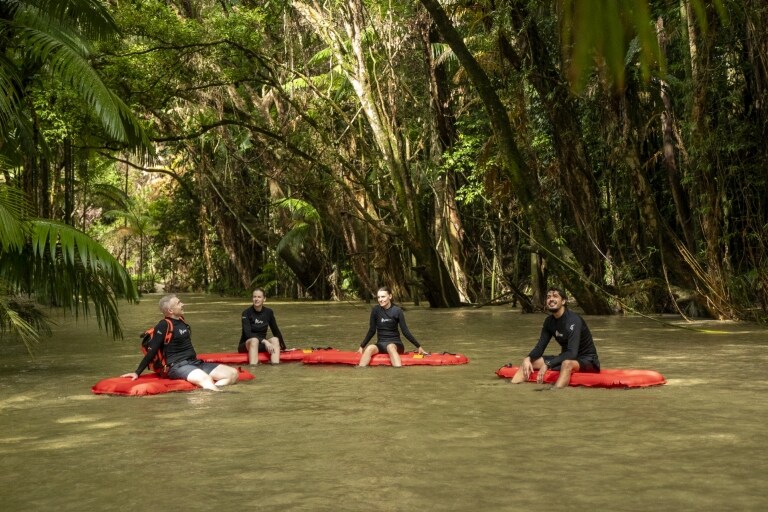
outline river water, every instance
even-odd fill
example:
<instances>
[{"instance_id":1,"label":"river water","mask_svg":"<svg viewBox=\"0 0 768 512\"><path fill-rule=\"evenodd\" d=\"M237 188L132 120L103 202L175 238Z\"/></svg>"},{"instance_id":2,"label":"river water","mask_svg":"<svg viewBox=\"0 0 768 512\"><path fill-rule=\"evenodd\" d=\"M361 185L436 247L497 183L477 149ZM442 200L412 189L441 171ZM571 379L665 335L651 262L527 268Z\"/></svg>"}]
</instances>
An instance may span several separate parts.
<instances>
[{"instance_id":1,"label":"river water","mask_svg":"<svg viewBox=\"0 0 768 512\"><path fill-rule=\"evenodd\" d=\"M524 315L507 307L451 310L406 307L408 325L427 350L465 353L471 363L456 367L367 368L287 364L254 368L256 379L216 393L197 391L138 398L94 396L89 389L98 380L134 370L140 358L137 334L158 320L157 297L149 296L139 304L121 307L127 339L113 342L90 321L59 318L54 337L41 343L34 360L19 346L0 344L0 509L10 511L212 510L307 511L593 511L762 511L768 508L768 458L765 451L768 379L768 332L756 324L694 323L695 332L641 317L585 317L594 335L603 367L653 368L666 376L667 386L634 390L572 388L540 394L537 384L512 385L493 374L505 362L519 362L535 343L545 315ZM326 346L354 350L366 332L370 305L270 302L289 347ZM198 352L232 351L239 339L239 315L249 302L201 295L182 295Z\"/></svg>"}]
</instances>

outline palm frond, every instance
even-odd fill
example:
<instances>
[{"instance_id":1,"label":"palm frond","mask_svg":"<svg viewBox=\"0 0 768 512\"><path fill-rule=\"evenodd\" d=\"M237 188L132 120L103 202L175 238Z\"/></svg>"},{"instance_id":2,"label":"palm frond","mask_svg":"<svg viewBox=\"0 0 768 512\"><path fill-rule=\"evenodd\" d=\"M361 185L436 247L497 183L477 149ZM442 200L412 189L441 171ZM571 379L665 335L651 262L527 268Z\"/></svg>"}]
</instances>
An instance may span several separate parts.
<instances>
[{"instance_id":1,"label":"palm frond","mask_svg":"<svg viewBox=\"0 0 768 512\"><path fill-rule=\"evenodd\" d=\"M127 209L130 202L129 196L120 188L110 184L98 183L89 185L89 189L91 200L93 203L95 198L103 199L106 203L117 207L124 210Z\"/></svg>"},{"instance_id":2,"label":"palm frond","mask_svg":"<svg viewBox=\"0 0 768 512\"><path fill-rule=\"evenodd\" d=\"M17 16L15 34L27 53L41 60L55 77L72 87L75 91L93 110L109 136L116 140L137 148L149 148L151 144L145 131L128 107L104 83L87 59L88 49L81 39L58 24L25 14Z\"/></svg>"},{"instance_id":3,"label":"palm frond","mask_svg":"<svg viewBox=\"0 0 768 512\"><path fill-rule=\"evenodd\" d=\"M301 199L291 198L286 198L279 201L275 204L276 207L285 209L289 211L295 219L300 219L312 224L316 224L320 222L320 216L318 210L310 203Z\"/></svg>"},{"instance_id":4,"label":"palm frond","mask_svg":"<svg viewBox=\"0 0 768 512\"><path fill-rule=\"evenodd\" d=\"M435 63L439 65L449 63L452 65L457 65L458 61L457 56L453 52L449 45L445 43L433 43L431 46L432 55Z\"/></svg>"},{"instance_id":5,"label":"palm frond","mask_svg":"<svg viewBox=\"0 0 768 512\"><path fill-rule=\"evenodd\" d=\"M77 229L54 221L37 219L31 221L31 242L21 251L0 251L0 276L6 283L12 293L27 293L41 303L57 306L73 312L77 316L90 314L93 306L98 325L117 338L123 335L119 321L117 299L124 298L130 301L138 300L137 292L127 272L111 254L99 244Z\"/></svg>"},{"instance_id":6,"label":"palm frond","mask_svg":"<svg viewBox=\"0 0 768 512\"><path fill-rule=\"evenodd\" d=\"M27 232L26 227L22 219L25 218L27 211L27 205L25 197L21 191L13 187L6 185L0 185L0 250L20 250L23 246L26 240Z\"/></svg>"},{"instance_id":7,"label":"palm frond","mask_svg":"<svg viewBox=\"0 0 768 512\"><path fill-rule=\"evenodd\" d=\"M31 12L36 16L49 18L78 28L79 33L91 39L105 40L116 37L119 33L118 26L105 5L97 0L5 0L19 16L24 12Z\"/></svg>"},{"instance_id":8,"label":"palm frond","mask_svg":"<svg viewBox=\"0 0 768 512\"><path fill-rule=\"evenodd\" d=\"M644 79L650 79L653 67L666 75L666 62L664 53L660 49L647 0L629 0L622 2L611 0L594 0L590 2L574 0L559 0L561 39L564 51L572 57L569 72L571 82L576 90L582 90L597 55L603 60L607 71L617 85L621 86L624 82L626 69L625 59L629 53L638 61ZM706 1L702 0L690 0L701 30L707 31ZM714 8L724 20L728 15L721 0L713 0ZM638 50L633 51L633 44Z\"/></svg>"},{"instance_id":9,"label":"palm frond","mask_svg":"<svg viewBox=\"0 0 768 512\"><path fill-rule=\"evenodd\" d=\"M51 331L50 326L43 312L32 301L22 299L17 296L10 296L5 293L0 293L0 338L10 337L19 340L26 347L28 352L33 356L33 349L38 343L41 334L50 335ZM5 286L0 283L0 290L4 290Z\"/></svg>"},{"instance_id":10,"label":"palm frond","mask_svg":"<svg viewBox=\"0 0 768 512\"><path fill-rule=\"evenodd\" d=\"M303 246L305 241L309 236L311 232L311 228L309 224L302 222L294 224L292 228L281 238L276 247L277 254L280 254L285 248L299 249Z\"/></svg>"},{"instance_id":11,"label":"palm frond","mask_svg":"<svg viewBox=\"0 0 768 512\"><path fill-rule=\"evenodd\" d=\"M20 102L20 97L19 92L21 88L21 80L17 72L15 65L4 55L0 53L0 134L8 133L12 121L16 116L17 109Z\"/></svg>"},{"instance_id":12,"label":"palm frond","mask_svg":"<svg viewBox=\"0 0 768 512\"><path fill-rule=\"evenodd\" d=\"M285 198L276 203L276 207L288 210L291 214L293 219L291 228L281 239L276 248L279 254L284 249L289 247L294 248L300 248L304 243L312 234L314 228L320 225L320 215L316 208L308 202L300 199L292 198Z\"/></svg>"},{"instance_id":13,"label":"palm frond","mask_svg":"<svg viewBox=\"0 0 768 512\"><path fill-rule=\"evenodd\" d=\"M330 61L333 57L333 52L330 47L326 47L315 53L308 61L307 65L311 67L320 64Z\"/></svg>"},{"instance_id":14,"label":"palm frond","mask_svg":"<svg viewBox=\"0 0 768 512\"><path fill-rule=\"evenodd\" d=\"M112 284L120 292L127 292L131 290L131 280L119 262L104 248L86 234L73 227L56 221L43 219L35 219L29 222L32 226L32 241L33 257L42 258L47 255L54 259L60 257L64 265L71 266L82 264L88 272L101 272L115 280Z\"/></svg>"}]
</instances>

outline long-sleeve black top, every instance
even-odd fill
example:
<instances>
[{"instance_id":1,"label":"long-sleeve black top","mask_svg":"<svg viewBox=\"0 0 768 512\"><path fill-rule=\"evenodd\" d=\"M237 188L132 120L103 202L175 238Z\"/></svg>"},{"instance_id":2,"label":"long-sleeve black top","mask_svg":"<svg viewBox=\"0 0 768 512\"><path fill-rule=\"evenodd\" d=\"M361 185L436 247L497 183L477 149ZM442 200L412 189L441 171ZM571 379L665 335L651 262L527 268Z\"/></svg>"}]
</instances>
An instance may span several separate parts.
<instances>
[{"instance_id":1,"label":"long-sleeve black top","mask_svg":"<svg viewBox=\"0 0 768 512\"><path fill-rule=\"evenodd\" d=\"M371 312L369 330L366 335L360 346L364 348L376 333L378 342L389 341L401 342L399 329L404 335L416 348L420 347L420 344L409 330L405 321L404 311L398 306L393 304L386 310L379 305L374 306Z\"/></svg>"},{"instance_id":2,"label":"long-sleeve black top","mask_svg":"<svg viewBox=\"0 0 768 512\"><path fill-rule=\"evenodd\" d=\"M273 310L267 307L262 307L261 311L257 311L251 306L242 312L242 331L239 343L242 344L247 340L255 337L260 341L267 337L267 330L270 329L274 337L277 337L283 350L286 348L283 336L278 327Z\"/></svg>"},{"instance_id":3,"label":"long-sleeve black top","mask_svg":"<svg viewBox=\"0 0 768 512\"><path fill-rule=\"evenodd\" d=\"M574 360L584 356L592 355L597 356L596 348L590 331L583 319L577 314L567 309L559 319L551 315L544 321L539 341L529 354L531 361L541 358L549 342L553 337L561 347L561 353L549 362L548 367L556 367L566 360Z\"/></svg>"},{"instance_id":4,"label":"long-sleeve black top","mask_svg":"<svg viewBox=\"0 0 768 512\"><path fill-rule=\"evenodd\" d=\"M150 342L147 353L142 360L136 370L138 376L144 371L158 350L163 350L166 362L169 366L177 362L187 360L196 360L197 356L191 341L191 330L189 325L185 321L168 317L172 324L172 336L168 343L164 345L165 336L168 326L166 319L162 319L155 327L153 336Z\"/></svg>"}]
</instances>

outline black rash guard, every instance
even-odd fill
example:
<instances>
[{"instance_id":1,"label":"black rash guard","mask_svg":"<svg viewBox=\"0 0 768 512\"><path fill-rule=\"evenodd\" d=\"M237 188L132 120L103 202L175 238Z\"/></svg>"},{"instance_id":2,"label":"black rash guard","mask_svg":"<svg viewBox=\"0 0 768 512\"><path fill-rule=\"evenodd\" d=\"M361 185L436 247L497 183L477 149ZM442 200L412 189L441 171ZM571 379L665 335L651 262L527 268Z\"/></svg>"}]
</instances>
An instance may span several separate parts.
<instances>
[{"instance_id":1,"label":"black rash guard","mask_svg":"<svg viewBox=\"0 0 768 512\"><path fill-rule=\"evenodd\" d=\"M541 333L540 339L529 355L530 360L534 361L542 357L552 336L561 345L561 353L547 363L550 368L558 366L565 360L574 360L582 358L597 360L597 353L592 336L585 322L578 314L566 309L563 315L559 319L551 315L545 320Z\"/></svg>"},{"instance_id":2,"label":"black rash guard","mask_svg":"<svg viewBox=\"0 0 768 512\"><path fill-rule=\"evenodd\" d=\"M419 348L420 344L409 330L405 321L404 313L401 308L393 304L386 310L379 305L374 306L371 312L369 330L361 344L361 348L366 346L376 332L378 342L387 342L394 341L402 345L398 328L398 325L403 334L415 347Z\"/></svg>"},{"instance_id":3,"label":"black rash guard","mask_svg":"<svg viewBox=\"0 0 768 512\"><path fill-rule=\"evenodd\" d=\"M143 372L158 350L163 349L166 361L169 366L180 361L188 360L192 361L198 359L191 341L191 330L189 325L180 319L166 318L172 322L173 328L173 334L168 344L163 347L166 332L168 325L165 319L161 320L154 328L154 334L149 344L149 348L147 353L140 363L135 373L139 375Z\"/></svg>"},{"instance_id":4,"label":"black rash guard","mask_svg":"<svg viewBox=\"0 0 768 512\"><path fill-rule=\"evenodd\" d=\"M282 350L286 349L285 343L282 335L277 325L273 310L267 307L262 307L261 311L257 311L251 306L242 313L242 331L239 345L244 344L247 340L255 337L260 341L267 337L267 329L270 329L274 337L278 338Z\"/></svg>"}]
</instances>

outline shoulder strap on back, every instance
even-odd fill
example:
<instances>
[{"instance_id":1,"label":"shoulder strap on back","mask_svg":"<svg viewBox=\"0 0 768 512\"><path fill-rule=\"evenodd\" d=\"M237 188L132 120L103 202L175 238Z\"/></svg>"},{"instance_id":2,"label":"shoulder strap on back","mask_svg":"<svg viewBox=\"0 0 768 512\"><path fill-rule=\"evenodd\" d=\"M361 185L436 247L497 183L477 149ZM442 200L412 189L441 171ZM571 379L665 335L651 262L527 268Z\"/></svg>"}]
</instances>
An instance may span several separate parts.
<instances>
[{"instance_id":1,"label":"shoulder strap on back","mask_svg":"<svg viewBox=\"0 0 768 512\"><path fill-rule=\"evenodd\" d=\"M167 317L165 319L166 322L168 327L165 336L164 340L164 344L168 344L170 341L173 335L173 324L171 320Z\"/></svg>"}]
</instances>

